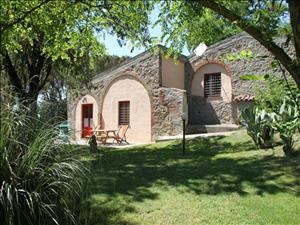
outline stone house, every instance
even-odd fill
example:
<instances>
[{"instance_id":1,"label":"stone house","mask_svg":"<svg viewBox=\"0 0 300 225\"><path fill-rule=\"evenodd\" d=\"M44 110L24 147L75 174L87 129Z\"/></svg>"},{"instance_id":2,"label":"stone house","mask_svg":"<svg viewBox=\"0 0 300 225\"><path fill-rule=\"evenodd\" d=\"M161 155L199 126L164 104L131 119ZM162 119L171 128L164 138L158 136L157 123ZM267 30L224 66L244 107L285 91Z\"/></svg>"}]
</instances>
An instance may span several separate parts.
<instances>
[{"instance_id":1,"label":"stone house","mask_svg":"<svg viewBox=\"0 0 300 225\"><path fill-rule=\"evenodd\" d=\"M91 90L83 90L80 96L68 98L68 120L72 133L72 137L76 140L80 140L89 134L90 130L97 126L103 129L117 129L120 124L129 124L127 138L129 142L139 143L155 141L160 136L181 134L183 125L181 116L184 111L188 117L188 132L199 132L206 125L238 124L241 108L251 105L253 100L253 91L254 81L241 81L240 76L244 74L255 74L278 73L277 69L270 66L273 59L267 50L254 39L245 33L241 33L208 47L202 56L193 55L189 57L182 56L177 60L165 57L162 50L158 53L148 50L94 77ZM229 54L239 54L242 50L251 51L253 55L242 60L227 60Z\"/></svg>"}]
</instances>

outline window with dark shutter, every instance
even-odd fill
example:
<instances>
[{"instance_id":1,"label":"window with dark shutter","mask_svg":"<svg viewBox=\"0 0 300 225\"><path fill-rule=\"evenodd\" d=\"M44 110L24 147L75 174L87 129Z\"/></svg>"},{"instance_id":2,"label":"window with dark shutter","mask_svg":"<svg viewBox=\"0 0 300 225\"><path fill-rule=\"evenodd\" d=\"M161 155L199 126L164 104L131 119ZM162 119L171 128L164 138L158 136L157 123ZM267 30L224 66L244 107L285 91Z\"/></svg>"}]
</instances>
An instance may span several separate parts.
<instances>
[{"instance_id":1,"label":"window with dark shutter","mask_svg":"<svg viewBox=\"0 0 300 225\"><path fill-rule=\"evenodd\" d=\"M122 101L120 102L119 103L119 125L129 125L130 119L130 102L128 101Z\"/></svg>"},{"instance_id":2,"label":"window with dark shutter","mask_svg":"<svg viewBox=\"0 0 300 225\"><path fill-rule=\"evenodd\" d=\"M216 73L212 74L205 74L204 77L204 95L206 98L209 97L221 97L221 73Z\"/></svg>"}]
</instances>

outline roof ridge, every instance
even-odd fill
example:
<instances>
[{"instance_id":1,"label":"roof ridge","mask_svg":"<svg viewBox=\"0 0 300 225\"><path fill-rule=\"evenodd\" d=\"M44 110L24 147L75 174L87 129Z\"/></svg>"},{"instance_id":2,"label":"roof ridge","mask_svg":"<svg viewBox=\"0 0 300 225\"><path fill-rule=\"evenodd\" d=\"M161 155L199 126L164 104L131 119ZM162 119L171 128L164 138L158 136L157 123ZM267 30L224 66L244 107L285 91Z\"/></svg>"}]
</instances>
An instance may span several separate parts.
<instances>
[{"instance_id":1,"label":"roof ridge","mask_svg":"<svg viewBox=\"0 0 300 225\"><path fill-rule=\"evenodd\" d=\"M125 65L130 63L131 62L144 55L150 51L150 49L148 49L144 51L135 56L125 60L125 61L122 62L118 64L113 66L113 67L107 69L95 75L92 80L94 80L98 78L101 78L103 75L113 71L114 70Z\"/></svg>"},{"instance_id":2,"label":"roof ridge","mask_svg":"<svg viewBox=\"0 0 300 225\"><path fill-rule=\"evenodd\" d=\"M160 44L153 46L149 48L135 56L124 61L116 65L101 72L97 74L93 77L92 82L98 79L100 79L111 72L128 64L145 55L152 51L153 49L158 48L158 49L163 51L167 51L168 48L167 47ZM182 60L187 61L188 61L188 59L185 55L181 54L180 53L181 58L185 58Z\"/></svg>"},{"instance_id":3,"label":"roof ridge","mask_svg":"<svg viewBox=\"0 0 300 225\"><path fill-rule=\"evenodd\" d=\"M219 41L213 44L208 46L206 51L203 55L208 51L222 45L223 44L227 43L233 40L244 37L251 37L247 32L243 31L244 32L241 32L237 34L231 36ZM195 53L194 53L189 56L188 55L188 59L190 59L194 57L202 57L200 56L195 55Z\"/></svg>"}]
</instances>

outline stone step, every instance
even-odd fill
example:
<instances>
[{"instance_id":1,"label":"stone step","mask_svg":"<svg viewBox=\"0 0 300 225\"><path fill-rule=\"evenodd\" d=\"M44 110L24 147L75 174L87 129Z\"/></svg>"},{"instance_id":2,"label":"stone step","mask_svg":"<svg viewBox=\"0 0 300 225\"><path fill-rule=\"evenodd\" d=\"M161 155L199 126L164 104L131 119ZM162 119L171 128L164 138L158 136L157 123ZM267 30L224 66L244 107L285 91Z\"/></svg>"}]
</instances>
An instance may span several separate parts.
<instances>
[{"instance_id":1,"label":"stone step","mask_svg":"<svg viewBox=\"0 0 300 225\"><path fill-rule=\"evenodd\" d=\"M193 124L189 124L187 128L187 133L189 134L206 133L215 133L222 132L233 131L239 128L239 126L235 124L219 124L211 125Z\"/></svg>"}]
</instances>

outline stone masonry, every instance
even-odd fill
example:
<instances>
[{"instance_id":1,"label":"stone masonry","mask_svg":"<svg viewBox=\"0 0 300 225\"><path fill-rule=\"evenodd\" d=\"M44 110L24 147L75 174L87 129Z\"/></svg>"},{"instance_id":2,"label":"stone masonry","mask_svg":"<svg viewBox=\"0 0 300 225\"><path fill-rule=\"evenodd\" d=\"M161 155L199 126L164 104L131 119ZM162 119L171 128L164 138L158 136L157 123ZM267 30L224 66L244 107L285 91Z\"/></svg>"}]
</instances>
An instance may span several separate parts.
<instances>
[{"instance_id":1,"label":"stone masonry","mask_svg":"<svg viewBox=\"0 0 300 225\"><path fill-rule=\"evenodd\" d=\"M271 66L275 58L270 54L266 48L248 34L244 32L243 33L230 37L209 47L202 56L193 56L188 59L193 69L194 73L205 64L210 63L215 63L224 66L231 78L232 86L232 99L236 96L244 94L254 95L254 87L261 87L260 83L256 81L244 81L240 79L240 76L247 74L265 75L266 74L281 76L281 72L278 67ZM239 111L234 107L238 107L238 104L232 103L226 103L222 101L217 101L207 102L205 99L190 95L191 108L190 112L191 116L190 123L195 124L233 123L237 121L239 115L234 112ZM228 54L239 55L244 50L253 52L253 57L249 57L244 59L238 59L230 61L225 59ZM293 54L292 45L290 44L287 48L289 54ZM285 39L278 39L277 41L280 45L284 45ZM190 76L189 82L191 87L192 77L194 76Z\"/></svg>"},{"instance_id":2,"label":"stone masonry","mask_svg":"<svg viewBox=\"0 0 300 225\"><path fill-rule=\"evenodd\" d=\"M184 91L182 90L170 88L163 88L160 86L161 80L161 71L160 67L161 63L161 54L154 54L149 51L146 51L114 68L113 68L98 75L92 80L93 88L90 90L83 90L79 96L75 97L71 97L68 101L68 120L71 130L75 130L75 111L78 101L86 94L92 95L98 103L99 107L99 112L101 112L104 95L111 82L118 77L126 75L132 76L142 83L148 92L150 98L152 109L151 116L152 132L152 138L154 141L157 137L167 133L173 135L182 132L182 124L179 122L181 114L178 110L180 109L181 96Z\"/></svg>"},{"instance_id":3,"label":"stone masonry","mask_svg":"<svg viewBox=\"0 0 300 225\"><path fill-rule=\"evenodd\" d=\"M84 95L89 94L96 100L99 108L99 118L101 118L102 107L105 94L113 81L118 78L125 75L130 76L137 80L144 86L148 93L151 105L151 128L152 140L156 140L157 136L174 135L182 133L182 122L181 117L183 101L185 95L187 96L189 115L189 124L208 124L237 123L239 114L238 103L228 101L226 102L221 99L217 100L209 101L202 96L192 96L191 89L194 74L203 66L207 64L218 64L224 67L231 79L232 95L230 99L242 94L246 94L253 95L254 86L260 84L253 81L242 81L239 76L246 74L255 74L259 75L270 74L281 76L279 69L271 66L273 58L267 50L258 42L246 33L241 33L210 46L202 56L192 56L188 58L183 55L181 59L185 66L184 82L185 90L168 87L162 87L162 53L154 53L149 50L134 57L109 70L97 75L92 81L92 88L89 90L82 90L79 96L71 96L68 100L68 120L71 130L75 130L75 112L77 104ZM242 50L251 51L254 57L237 60L227 60L226 55L231 54L240 54ZM292 45L288 46L289 54L292 54ZM284 44L284 39L278 39L278 43ZM244 108L248 105L243 103Z\"/></svg>"}]
</instances>

